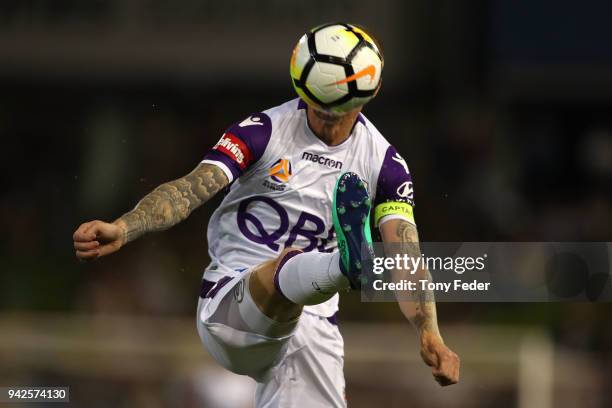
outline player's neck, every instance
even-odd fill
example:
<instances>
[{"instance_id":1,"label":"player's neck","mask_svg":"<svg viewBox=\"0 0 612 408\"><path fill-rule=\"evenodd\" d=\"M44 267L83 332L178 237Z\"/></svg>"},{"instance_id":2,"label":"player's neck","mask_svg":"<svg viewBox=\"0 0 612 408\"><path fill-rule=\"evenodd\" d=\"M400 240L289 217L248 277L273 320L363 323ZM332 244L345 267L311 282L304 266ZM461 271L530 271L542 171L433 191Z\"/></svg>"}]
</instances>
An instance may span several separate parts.
<instances>
[{"instance_id":1,"label":"player's neck","mask_svg":"<svg viewBox=\"0 0 612 408\"><path fill-rule=\"evenodd\" d=\"M340 116L338 116L315 110L309 107L307 109L308 125L315 135L325 143L330 146L335 146L340 144L348 138L360 112L360 108L354 110Z\"/></svg>"}]
</instances>

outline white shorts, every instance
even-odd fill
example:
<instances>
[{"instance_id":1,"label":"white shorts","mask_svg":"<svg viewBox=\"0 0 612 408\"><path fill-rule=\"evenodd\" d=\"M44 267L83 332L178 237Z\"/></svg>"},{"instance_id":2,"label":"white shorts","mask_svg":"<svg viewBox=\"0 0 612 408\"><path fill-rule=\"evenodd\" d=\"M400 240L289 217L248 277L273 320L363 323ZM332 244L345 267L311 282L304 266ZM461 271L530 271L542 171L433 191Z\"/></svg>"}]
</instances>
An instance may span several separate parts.
<instances>
[{"instance_id":1,"label":"white shorts","mask_svg":"<svg viewBox=\"0 0 612 408\"><path fill-rule=\"evenodd\" d=\"M328 407L346 407L344 390L345 384L343 371L344 343L337 326L324 317L305 312L301 316L293 334L277 338L263 336L258 334L235 329L227 325L221 313L216 313L221 302L236 302L244 288L239 287L244 275L237 272L234 276L220 280L218 284L207 290L209 297L199 299L197 321L198 332L205 347L212 357L225 368L235 373L250 376L258 382L255 399L257 408Z\"/></svg>"}]
</instances>

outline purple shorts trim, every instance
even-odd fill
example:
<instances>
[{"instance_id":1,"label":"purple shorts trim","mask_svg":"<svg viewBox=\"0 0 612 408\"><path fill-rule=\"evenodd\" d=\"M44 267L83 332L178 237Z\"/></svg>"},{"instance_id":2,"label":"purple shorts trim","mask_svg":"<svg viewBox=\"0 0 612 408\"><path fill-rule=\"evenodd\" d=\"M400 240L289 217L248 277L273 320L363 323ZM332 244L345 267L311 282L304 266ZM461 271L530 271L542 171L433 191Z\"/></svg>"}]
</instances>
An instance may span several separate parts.
<instances>
[{"instance_id":1,"label":"purple shorts trim","mask_svg":"<svg viewBox=\"0 0 612 408\"><path fill-rule=\"evenodd\" d=\"M200 291L200 297L202 298L206 298L206 296L212 288L217 283L215 282L204 279L202 279L202 281Z\"/></svg>"},{"instance_id":2,"label":"purple shorts trim","mask_svg":"<svg viewBox=\"0 0 612 408\"><path fill-rule=\"evenodd\" d=\"M216 288L217 282L210 281L205 279L202 280L200 295L201 298L207 298L212 297L226 284L232 279L228 277L225 277L219 280L219 284ZM277 279L278 272L282 266L287 260L301 252L302 251L295 251L288 253L277 270L274 280L277 291L284 297L278 285L278 277ZM330 323L337 326L338 324L338 311L331 316L326 318ZM215 287L214 291L210 290Z\"/></svg>"},{"instance_id":3,"label":"purple shorts trim","mask_svg":"<svg viewBox=\"0 0 612 408\"><path fill-rule=\"evenodd\" d=\"M279 273L281 269L285 264L286 262L295 256L302 253L302 251L297 250L293 250L295 251L288 252L279 263L274 275L274 284L276 289L278 293L286 299L286 300L291 301L291 300L286 297L281 290L279 282Z\"/></svg>"},{"instance_id":4,"label":"purple shorts trim","mask_svg":"<svg viewBox=\"0 0 612 408\"><path fill-rule=\"evenodd\" d=\"M211 298L215 296L221 288L223 288L228 282L232 280L232 277L226 276L221 278L218 282L214 282L203 279L201 284L200 297L203 298Z\"/></svg>"}]
</instances>

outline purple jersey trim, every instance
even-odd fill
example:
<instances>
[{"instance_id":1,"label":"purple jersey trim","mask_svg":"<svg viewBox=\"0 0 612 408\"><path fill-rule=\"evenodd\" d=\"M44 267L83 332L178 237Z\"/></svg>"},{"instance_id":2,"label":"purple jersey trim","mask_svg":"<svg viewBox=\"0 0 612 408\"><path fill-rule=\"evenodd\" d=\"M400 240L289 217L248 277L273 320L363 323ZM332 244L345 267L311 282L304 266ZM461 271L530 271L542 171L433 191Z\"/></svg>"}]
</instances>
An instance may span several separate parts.
<instances>
[{"instance_id":1,"label":"purple jersey trim","mask_svg":"<svg viewBox=\"0 0 612 408\"><path fill-rule=\"evenodd\" d=\"M359 113L357 118L357 122L359 122L363 125L365 126L366 124L365 119L361 113Z\"/></svg>"},{"instance_id":2,"label":"purple jersey trim","mask_svg":"<svg viewBox=\"0 0 612 408\"><path fill-rule=\"evenodd\" d=\"M287 261L299 254L303 253L303 252L299 250L295 250L287 253L282 259L279 263L274 275L274 284L277 292L284 298L289 301L292 301L286 297L282 291L280 287L279 279L279 275L280 271Z\"/></svg>"},{"instance_id":3,"label":"purple jersey trim","mask_svg":"<svg viewBox=\"0 0 612 408\"><path fill-rule=\"evenodd\" d=\"M233 160L224 154L215 150L211 150L205 155L204 160L208 160L222 163L231 171L234 181L241 174L241 170L237 163Z\"/></svg>"},{"instance_id":4,"label":"purple jersey trim","mask_svg":"<svg viewBox=\"0 0 612 408\"><path fill-rule=\"evenodd\" d=\"M405 202L414 207L414 202L412 181L412 177L408 170L404 160L393 146L389 146L385 155L378 179L374 206L385 202L394 201Z\"/></svg>"},{"instance_id":5,"label":"purple jersey trim","mask_svg":"<svg viewBox=\"0 0 612 408\"><path fill-rule=\"evenodd\" d=\"M214 147L204 156L204 160L220 161L228 167L232 173L234 179L238 177L259 160L263 155L271 138L272 126L270 117L264 113L254 113L242 121L234 124L227 129L222 137L222 141L226 136L239 139L240 140L233 139L238 144L243 143L247 147L241 146L238 150L249 150L241 152L245 159L241 166L232 153L228 153L228 149L224 148L218 148L219 143ZM239 147L234 145L231 148Z\"/></svg>"},{"instance_id":6,"label":"purple jersey trim","mask_svg":"<svg viewBox=\"0 0 612 408\"><path fill-rule=\"evenodd\" d=\"M330 323L336 326L338 326L338 312L336 312L331 316L326 318Z\"/></svg>"}]
</instances>

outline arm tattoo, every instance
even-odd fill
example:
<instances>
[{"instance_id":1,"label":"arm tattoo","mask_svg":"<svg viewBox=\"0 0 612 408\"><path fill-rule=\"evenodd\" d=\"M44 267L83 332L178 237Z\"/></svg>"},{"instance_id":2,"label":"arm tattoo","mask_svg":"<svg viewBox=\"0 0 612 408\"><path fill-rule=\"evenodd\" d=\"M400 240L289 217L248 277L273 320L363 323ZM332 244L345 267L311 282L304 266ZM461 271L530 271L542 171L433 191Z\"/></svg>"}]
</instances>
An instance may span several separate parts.
<instances>
[{"instance_id":1,"label":"arm tattoo","mask_svg":"<svg viewBox=\"0 0 612 408\"><path fill-rule=\"evenodd\" d=\"M432 291L427 290L419 292L419 301L414 303L414 315L411 320L412 322L419 331L427 331L435 333L439 333L434 295ZM406 254L412 258L417 258L421 256L419 244L418 233L415 225L405 221L398 222L396 233L399 240L402 253ZM432 280L430 272L424 266L420 271L420 279Z\"/></svg>"},{"instance_id":2,"label":"arm tattoo","mask_svg":"<svg viewBox=\"0 0 612 408\"><path fill-rule=\"evenodd\" d=\"M142 199L133 210L118 218L126 224L124 243L133 241L148 232L165 230L177 224L187 218L193 210L206 202L227 185L229 181L225 174L219 167L209 164L201 164L189 174L176 180L162 184Z\"/></svg>"}]
</instances>

